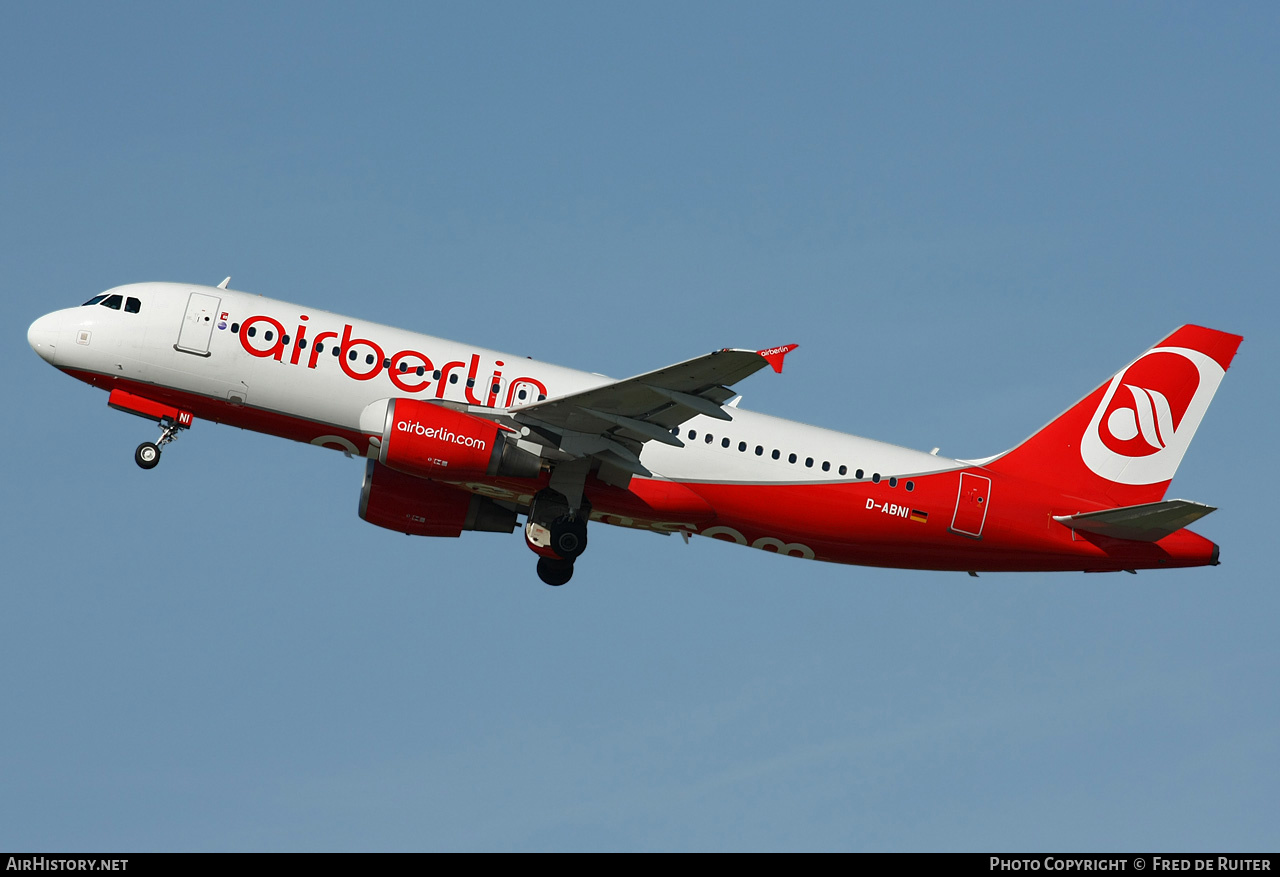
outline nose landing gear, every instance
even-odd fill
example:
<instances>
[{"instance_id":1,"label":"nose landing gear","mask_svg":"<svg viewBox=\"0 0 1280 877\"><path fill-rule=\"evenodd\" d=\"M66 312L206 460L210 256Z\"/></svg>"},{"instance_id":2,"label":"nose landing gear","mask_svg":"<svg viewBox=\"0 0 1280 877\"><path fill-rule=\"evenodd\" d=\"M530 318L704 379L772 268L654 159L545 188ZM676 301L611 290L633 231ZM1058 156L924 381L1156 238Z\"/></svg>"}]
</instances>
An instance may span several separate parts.
<instances>
[{"instance_id":1,"label":"nose landing gear","mask_svg":"<svg viewBox=\"0 0 1280 877\"><path fill-rule=\"evenodd\" d=\"M179 430L189 428L194 420L191 412L116 388L111 391L108 401L109 407L142 417L159 424L163 430L157 442L144 442L136 448L134 458L140 468L151 469L158 465L163 447L175 439Z\"/></svg>"},{"instance_id":2,"label":"nose landing gear","mask_svg":"<svg viewBox=\"0 0 1280 877\"><path fill-rule=\"evenodd\" d=\"M162 421L163 431L157 442L143 442L136 448L134 458L137 465L145 471L156 467L160 460L162 448L177 437L179 429L184 428L179 423L169 420Z\"/></svg>"}]
</instances>

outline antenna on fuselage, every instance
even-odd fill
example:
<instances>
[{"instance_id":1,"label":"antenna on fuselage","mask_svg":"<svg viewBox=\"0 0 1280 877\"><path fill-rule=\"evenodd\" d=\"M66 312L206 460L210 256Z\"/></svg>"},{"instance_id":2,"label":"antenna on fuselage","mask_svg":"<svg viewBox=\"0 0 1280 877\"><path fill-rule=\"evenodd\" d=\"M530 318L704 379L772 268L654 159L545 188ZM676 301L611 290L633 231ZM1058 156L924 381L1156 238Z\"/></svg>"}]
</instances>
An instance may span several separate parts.
<instances>
[{"instance_id":1,"label":"antenna on fuselage","mask_svg":"<svg viewBox=\"0 0 1280 877\"><path fill-rule=\"evenodd\" d=\"M216 287L224 290L228 288L228 285L232 277L228 276Z\"/></svg>"}]
</instances>

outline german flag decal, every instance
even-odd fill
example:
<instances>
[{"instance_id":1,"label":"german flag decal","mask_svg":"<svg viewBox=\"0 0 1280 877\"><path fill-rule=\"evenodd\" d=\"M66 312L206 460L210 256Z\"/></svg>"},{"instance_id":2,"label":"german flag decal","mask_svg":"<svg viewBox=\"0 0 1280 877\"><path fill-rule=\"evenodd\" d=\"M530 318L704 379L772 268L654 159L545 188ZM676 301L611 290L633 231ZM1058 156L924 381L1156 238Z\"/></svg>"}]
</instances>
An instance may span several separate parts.
<instances>
[{"instance_id":1,"label":"german flag decal","mask_svg":"<svg viewBox=\"0 0 1280 877\"><path fill-rule=\"evenodd\" d=\"M911 521L923 523L927 522L928 518L928 513L920 510L912 509L909 517Z\"/></svg>"}]
</instances>

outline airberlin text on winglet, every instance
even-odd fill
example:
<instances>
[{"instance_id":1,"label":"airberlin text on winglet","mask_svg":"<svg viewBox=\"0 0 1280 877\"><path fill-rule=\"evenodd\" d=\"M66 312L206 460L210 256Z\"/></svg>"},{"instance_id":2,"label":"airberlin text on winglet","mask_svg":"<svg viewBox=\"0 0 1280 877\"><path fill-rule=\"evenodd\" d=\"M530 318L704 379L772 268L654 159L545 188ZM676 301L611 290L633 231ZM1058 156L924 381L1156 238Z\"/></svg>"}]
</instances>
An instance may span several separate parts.
<instances>
[{"instance_id":1,"label":"airberlin text on winglet","mask_svg":"<svg viewBox=\"0 0 1280 877\"><path fill-rule=\"evenodd\" d=\"M788 345L755 351L761 356L770 364L776 373L781 373L783 368L784 359L787 354L797 348L799 344L790 344Z\"/></svg>"},{"instance_id":2,"label":"airberlin text on winglet","mask_svg":"<svg viewBox=\"0 0 1280 877\"><path fill-rule=\"evenodd\" d=\"M436 380L435 398L443 398L451 375L455 371L467 368L467 377L464 389L467 400L474 405L496 407L502 386L504 361L498 360L486 386L488 391L483 399L474 392L480 361L480 354L471 354L469 363L450 361L439 366L439 378L412 379L420 376L418 372L433 373L437 370L430 357L413 349L401 350L387 357L383 347L371 339L352 337L353 325L345 323L340 336L336 331L323 331L307 339L308 316L301 315L291 345L285 344L286 330L280 321L268 315L253 315L240 322L237 334L242 348L252 356L283 362L287 346L293 347L288 363L298 366L308 341L311 348L304 367L315 370L326 341L338 338L338 363L343 373L352 380L369 381L385 371L395 388L407 393L423 393ZM549 394L544 383L532 377L522 376L509 381L504 405L509 408L516 401L521 384L536 392L535 399ZM361 371L352 366L354 349L361 346L369 348L374 361L367 370ZM274 337L263 336L270 346L262 348L254 344L258 324L265 324L275 331ZM225 323L229 316L223 312L221 322Z\"/></svg>"}]
</instances>

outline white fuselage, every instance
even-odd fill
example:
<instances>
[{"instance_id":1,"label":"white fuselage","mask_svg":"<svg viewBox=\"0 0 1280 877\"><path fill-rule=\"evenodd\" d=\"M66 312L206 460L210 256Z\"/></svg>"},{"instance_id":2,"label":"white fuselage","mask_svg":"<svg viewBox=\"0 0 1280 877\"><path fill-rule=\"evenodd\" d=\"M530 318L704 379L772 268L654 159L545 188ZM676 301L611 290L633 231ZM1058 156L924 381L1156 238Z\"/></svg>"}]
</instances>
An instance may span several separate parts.
<instances>
[{"instance_id":1,"label":"white fuselage","mask_svg":"<svg viewBox=\"0 0 1280 877\"><path fill-rule=\"evenodd\" d=\"M142 283L115 288L104 294L136 298L141 304L137 314L98 305L60 310L33 324L32 333L48 335L53 352L41 354L63 370L118 378L218 400L232 400L253 410L308 422L316 428L308 441L361 454L368 454L368 426L360 416L370 404L393 396L517 408L537 401L543 390L552 398L607 384L607 377L228 289L169 283ZM642 461L657 477L685 482L764 483L814 483L847 481L859 471L900 478L957 468L958 461L736 408L729 423L700 415L680 427L683 449L649 441L642 450ZM193 294L212 307L207 349L187 331ZM345 336L348 342L346 356L334 356ZM366 436L363 444L348 437L353 434Z\"/></svg>"}]
</instances>

